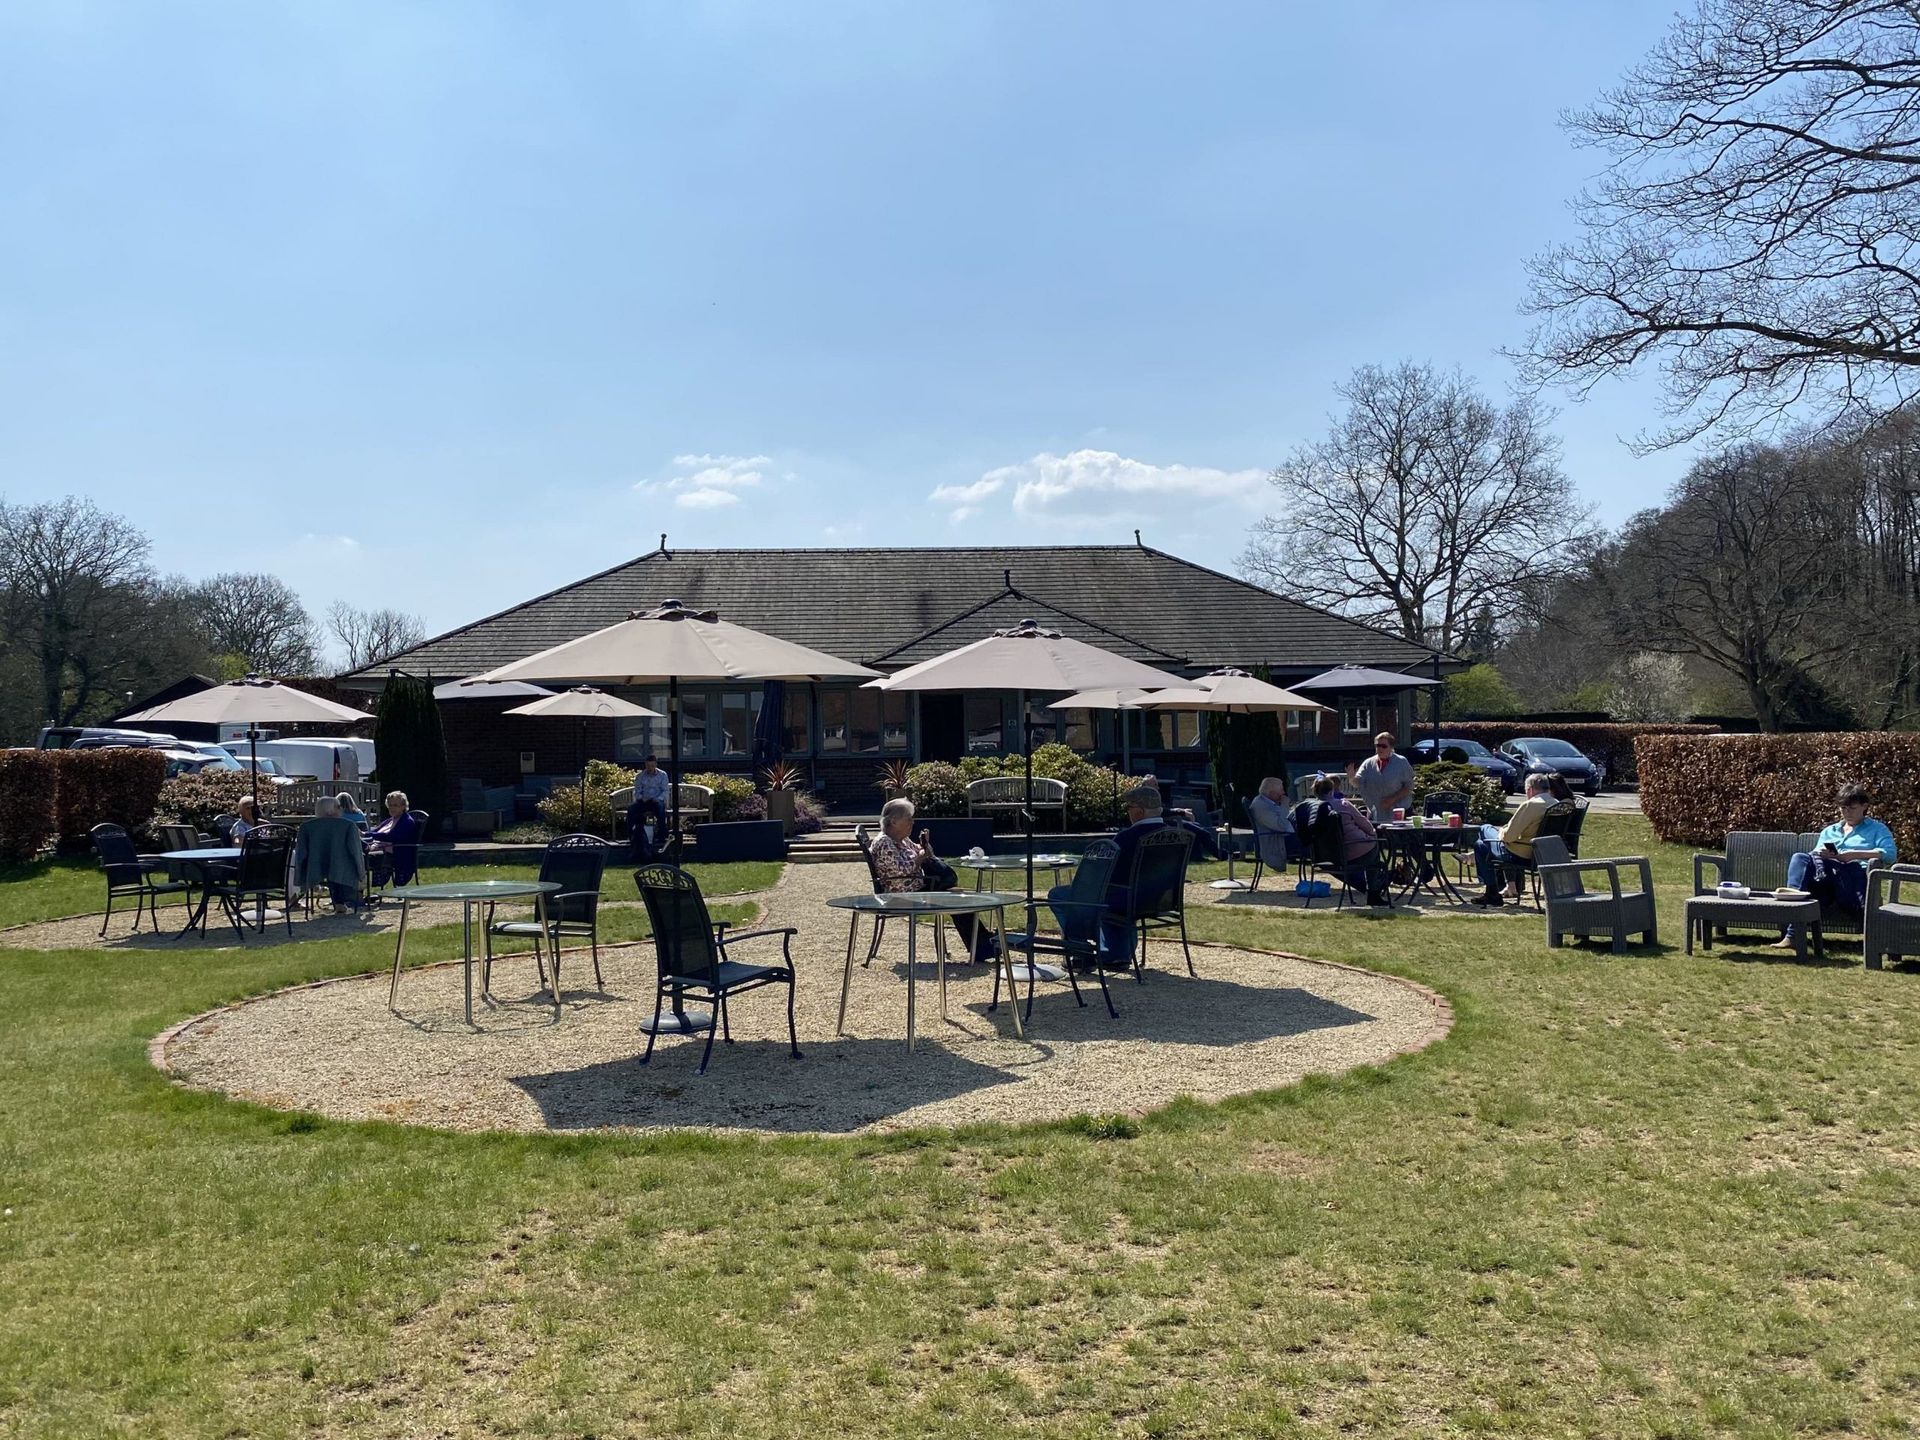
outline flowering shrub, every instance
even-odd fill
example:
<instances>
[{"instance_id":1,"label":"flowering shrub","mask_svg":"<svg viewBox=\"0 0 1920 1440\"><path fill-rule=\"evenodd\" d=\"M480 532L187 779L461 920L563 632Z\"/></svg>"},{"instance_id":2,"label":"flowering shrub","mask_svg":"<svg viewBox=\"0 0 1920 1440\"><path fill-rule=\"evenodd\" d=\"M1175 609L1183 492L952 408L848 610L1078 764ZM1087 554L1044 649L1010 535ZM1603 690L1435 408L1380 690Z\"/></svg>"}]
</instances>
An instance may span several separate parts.
<instances>
[{"instance_id":1,"label":"flowering shrub","mask_svg":"<svg viewBox=\"0 0 1920 1440\"><path fill-rule=\"evenodd\" d=\"M966 812L965 776L959 766L944 762L925 762L914 766L908 771L906 789L918 815L930 817L963 816Z\"/></svg>"},{"instance_id":2,"label":"flowering shrub","mask_svg":"<svg viewBox=\"0 0 1920 1440\"><path fill-rule=\"evenodd\" d=\"M196 774L181 775L165 782L160 791L155 809L155 818L158 822L188 824L200 831L210 831L215 816L237 813L239 802L253 794L253 777L247 772L207 770ZM262 804L270 810L273 788L263 776L260 782Z\"/></svg>"},{"instance_id":3,"label":"flowering shrub","mask_svg":"<svg viewBox=\"0 0 1920 1440\"><path fill-rule=\"evenodd\" d=\"M721 822L745 818L738 812L746 802L757 797L751 780L747 777L704 772L685 776L685 783L704 785L713 791L711 820ZM764 799L761 798L761 815L764 819Z\"/></svg>"},{"instance_id":4,"label":"flowering shrub","mask_svg":"<svg viewBox=\"0 0 1920 1440\"><path fill-rule=\"evenodd\" d=\"M1121 823L1121 814L1116 797L1135 782L1109 768L1096 765L1066 745L1051 742L1033 750L1032 769L1033 776L1063 780L1067 786L1067 822L1070 827L1095 828ZM966 815L966 782L1002 776L1022 777L1026 763L1019 754L1000 756L968 756L955 765L931 761L914 767L908 774L908 793L919 815L942 816Z\"/></svg>"},{"instance_id":5,"label":"flowering shrub","mask_svg":"<svg viewBox=\"0 0 1920 1440\"><path fill-rule=\"evenodd\" d=\"M614 833L615 809L611 799L612 792L633 786L638 771L604 760L589 760L585 768L586 797L583 819L580 784L556 787L539 801L537 808L542 820L557 834L578 832L609 836Z\"/></svg>"},{"instance_id":6,"label":"flowering shrub","mask_svg":"<svg viewBox=\"0 0 1920 1440\"><path fill-rule=\"evenodd\" d=\"M36 750L0 751L0 863L18 863L30 860L42 850L54 834L56 767L53 752Z\"/></svg>"},{"instance_id":7,"label":"flowering shrub","mask_svg":"<svg viewBox=\"0 0 1920 1440\"><path fill-rule=\"evenodd\" d=\"M1466 819L1471 822L1500 823L1505 819L1505 796L1501 784L1470 765L1440 762L1415 767L1415 779L1409 804L1414 814L1418 812L1428 794L1438 792L1464 793L1468 798Z\"/></svg>"}]
</instances>

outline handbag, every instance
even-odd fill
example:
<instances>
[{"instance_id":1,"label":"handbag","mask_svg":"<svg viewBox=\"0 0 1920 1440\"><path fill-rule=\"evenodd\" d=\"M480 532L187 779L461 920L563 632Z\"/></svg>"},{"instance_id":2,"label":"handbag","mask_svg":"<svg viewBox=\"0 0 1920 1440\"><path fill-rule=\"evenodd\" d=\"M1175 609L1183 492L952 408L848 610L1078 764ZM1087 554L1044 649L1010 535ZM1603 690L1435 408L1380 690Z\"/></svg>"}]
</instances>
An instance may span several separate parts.
<instances>
[{"instance_id":1,"label":"handbag","mask_svg":"<svg viewBox=\"0 0 1920 1440\"><path fill-rule=\"evenodd\" d=\"M957 872L943 860L930 854L924 858L922 866L923 888L929 891L943 891L957 888L959 881Z\"/></svg>"}]
</instances>

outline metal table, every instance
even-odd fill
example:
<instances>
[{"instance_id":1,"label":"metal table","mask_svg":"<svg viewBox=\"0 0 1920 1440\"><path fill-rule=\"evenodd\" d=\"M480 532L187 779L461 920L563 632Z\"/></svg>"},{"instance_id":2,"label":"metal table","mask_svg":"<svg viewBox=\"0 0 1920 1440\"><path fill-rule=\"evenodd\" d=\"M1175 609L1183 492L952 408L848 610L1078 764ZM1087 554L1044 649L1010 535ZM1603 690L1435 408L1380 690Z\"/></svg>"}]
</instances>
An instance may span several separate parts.
<instances>
[{"instance_id":1,"label":"metal table","mask_svg":"<svg viewBox=\"0 0 1920 1440\"><path fill-rule=\"evenodd\" d=\"M172 937L177 939L196 929L204 930L205 917L210 901L210 887L206 872L209 865L221 863L231 864L239 860L243 852L240 847L206 847L139 856L142 861L150 861L165 866L170 875L201 885L199 899L191 910L186 925Z\"/></svg>"},{"instance_id":2,"label":"metal table","mask_svg":"<svg viewBox=\"0 0 1920 1440\"><path fill-rule=\"evenodd\" d=\"M401 887L399 893L402 903L388 1007L395 1010L411 902L418 901L457 901L462 904L463 968L466 1022L473 1024L473 906L513 900L533 899L538 921L545 927L545 897L560 890L558 882L487 880ZM562 1010L558 984L551 986L556 1019ZM483 998L491 1002L491 995L483 993Z\"/></svg>"},{"instance_id":3,"label":"metal table","mask_svg":"<svg viewBox=\"0 0 1920 1440\"><path fill-rule=\"evenodd\" d=\"M959 914L981 915L990 910L997 913L996 931L1005 934L1004 910L1017 898L991 893L971 894L964 892L902 892L898 893L868 893L828 899L828 907L850 911L849 934L836 1034L843 1035L854 961L855 940L860 915L899 916L907 920L908 944L907 967L907 1045L910 1052L915 1047L916 1029L915 977L917 954L916 939L919 920L931 917L936 927L936 956L942 1018L947 1016L945 950L939 942L938 927L944 918ZM1003 942L998 963L1004 967L1011 995L1014 982L1010 957ZM1017 1002L1011 1006L1016 1036L1025 1037Z\"/></svg>"},{"instance_id":4,"label":"metal table","mask_svg":"<svg viewBox=\"0 0 1920 1440\"><path fill-rule=\"evenodd\" d=\"M1022 853L953 858L949 863L957 869L968 869L976 872L976 892L985 892L988 875L1003 872L1024 873L1028 864L1027 857ZM1035 870L1049 870L1056 884L1062 871L1078 867L1081 856L1063 853L1035 854L1032 863Z\"/></svg>"},{"instance_id":5,"label":"metal table","mask_svg":"<svg viewBox=\"0 0 1920 1440\"><path fill-rule=\"evenodd\" d=\"M1732 927L1780 930L1793 926L1797 959L1807 959L1807 936L1812 935L1816 955L1825 958L1820 901L1810 897L1804 900L1781 900L1763 892L1743 897L1725 897L1715 894L1689 896L1685 903L1686 938L1685 953L1692 954L1697 930L1702 946L1711 950L1714 931Z\"/></svg>"},{"instance_id":6,"label":"metal table","mask_svg":"<svg viewBox=\"0 0 1920 1440\"><path fill-rule=\"evenodd\" d=\"M1461 838L1468 833L1464 826L1458 830L1450 826L1389 821L1377 824L1376 831L1382 850L1389 856L1398 855L1408 860L1415 877L1400 890L1403 901L1418 888L1459 905L1470 903L1447 876L1443 861L1446 856L1459 853ZM1431 879L1422 874L1429 870Z\"/></svg>"}]
</instances>

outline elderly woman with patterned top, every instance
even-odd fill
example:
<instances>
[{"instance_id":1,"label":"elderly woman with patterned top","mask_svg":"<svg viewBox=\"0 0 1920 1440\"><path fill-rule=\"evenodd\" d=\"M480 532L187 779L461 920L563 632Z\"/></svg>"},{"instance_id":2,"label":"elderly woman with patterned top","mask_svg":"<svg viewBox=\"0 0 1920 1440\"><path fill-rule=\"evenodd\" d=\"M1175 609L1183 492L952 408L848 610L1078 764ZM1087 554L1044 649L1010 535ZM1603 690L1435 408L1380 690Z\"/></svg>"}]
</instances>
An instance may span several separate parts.
<instances>
[{"instance_id":1,"label":"elderly woman with patterned top","mask_svg":"<svg viewBox=\"0 0 1920 1440\"><path fill-rule=\"evenodd\" d=\"M886 802L881 814L882 832L872 839L870 850L878 890L888 893L957 890L958 878L952 868L933 854L929 837L924 828L917 838L910 836L915 810L911 800L897 798ZM982 961L992 959L999 953L997 940L969 914L957 914L950 917L971 958Z\"/></svg>"}]
</instances>

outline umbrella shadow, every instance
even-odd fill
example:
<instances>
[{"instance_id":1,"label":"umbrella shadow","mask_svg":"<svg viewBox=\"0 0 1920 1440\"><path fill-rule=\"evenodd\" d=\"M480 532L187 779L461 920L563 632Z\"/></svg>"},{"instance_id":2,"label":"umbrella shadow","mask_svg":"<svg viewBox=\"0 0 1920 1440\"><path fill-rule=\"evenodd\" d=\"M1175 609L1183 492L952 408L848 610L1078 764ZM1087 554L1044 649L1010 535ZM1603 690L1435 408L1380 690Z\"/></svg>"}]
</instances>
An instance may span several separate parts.
<instances>
[{"instance_id":1,"label":"umbrella shadow","mask_svg":"<svg viewBox=\"0 0 1920 1440\"><path fill-rule=\"evenodd\" d=\"M1039 981L1028 1029L1050 1030L1083 1018L1084 1024L1075 1024L1071 1040L1138 1040L1172 1044L1227 1047L1280 1039L1372 1022L1378 1017L1316 995L1298 986L1258 986L1228 980L1148 969L1144 985L1122 972L1108 972L1107 983L1119 1018L1109 1017L1094 976L1082 974L1078 983L1085 1007L1076 1006L1067 981ZM965 1007L991 1021L985 1001ZM1025 1006L1028 986L1019 985L1019 1004Z\"/></svg>"},{"instance_id":2,"label":"umbrella shadow","mask_svg":"<svg viewBox=\"0 0 1920 1440\"><path fill-rule=\"evenodd\" d=\"M717 1041L707 1074L696 1073L706 1037L662 1037L649 1064L637 1055L578 1068L509 1077L540 1109L548 1128L561 1131L613 1127L680 1127L743 1128L794 1133L849 1133L919 1107L1018 1081L1020 1076L971 1059L924 1036L911 1054L901 1039L841 1039L802 1044L803 1059L792 1060L784 1039Z\"/></svg>"}]
</instances>

